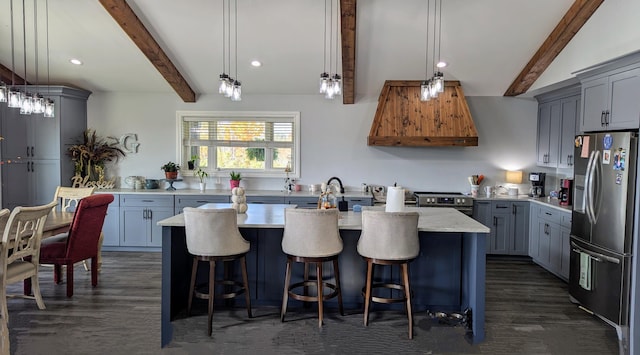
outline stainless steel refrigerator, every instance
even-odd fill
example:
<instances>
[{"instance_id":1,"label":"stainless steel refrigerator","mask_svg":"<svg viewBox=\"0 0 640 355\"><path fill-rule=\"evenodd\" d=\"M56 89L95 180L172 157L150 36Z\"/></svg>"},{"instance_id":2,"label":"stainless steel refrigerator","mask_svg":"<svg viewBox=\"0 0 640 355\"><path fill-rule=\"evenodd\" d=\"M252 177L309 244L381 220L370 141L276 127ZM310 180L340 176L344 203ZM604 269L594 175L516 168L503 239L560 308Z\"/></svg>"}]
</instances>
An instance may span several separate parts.
<instances>
[{"instance_id":1,"label":"stainless steel refrigerator","mask_svg":"<svg viewBox=\"0 0 640 355\"><path fill-rule=\"evenodd\" d=\"M632 242L634 223L638 132L633 130L624 132L603 132L586 134L575 137L574 196L572 219L569 291L572 301L576 302L589 311L594 313L615 327L624 347L628 341L629 307L631 276Z\"/></svg>"}]
</instances>

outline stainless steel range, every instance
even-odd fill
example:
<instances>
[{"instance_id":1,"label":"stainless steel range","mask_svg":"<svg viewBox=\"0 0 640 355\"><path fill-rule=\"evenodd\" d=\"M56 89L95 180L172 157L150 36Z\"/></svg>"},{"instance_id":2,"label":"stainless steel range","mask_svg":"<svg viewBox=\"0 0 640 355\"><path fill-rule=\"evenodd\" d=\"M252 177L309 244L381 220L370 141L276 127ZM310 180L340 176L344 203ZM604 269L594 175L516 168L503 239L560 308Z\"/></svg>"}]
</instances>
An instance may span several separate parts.
<instances>
[{"instance_id":1,"label":"stainless steel range","mask_svg":"<svg viewBox=\"0 0 640 355\"><path fill-rule=\"evenodd\" d=\"M449 207L454 208L465 214L465 215L472 216L473 212L473 198L464 195L458 192L414 192L416 199L416 205L419 207Z\"/></svg>"}]
</instances>

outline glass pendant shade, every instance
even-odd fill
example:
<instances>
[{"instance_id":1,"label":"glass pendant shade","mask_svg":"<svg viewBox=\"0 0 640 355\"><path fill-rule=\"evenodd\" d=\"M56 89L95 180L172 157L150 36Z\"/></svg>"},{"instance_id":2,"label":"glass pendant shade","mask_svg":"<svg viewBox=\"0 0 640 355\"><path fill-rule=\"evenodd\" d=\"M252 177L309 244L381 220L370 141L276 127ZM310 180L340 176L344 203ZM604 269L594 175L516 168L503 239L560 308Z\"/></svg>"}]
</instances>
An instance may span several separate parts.
<instances>
[{"instance_id":1,"label":"glass pendant shade","mask_svg":"<svg viewBox=\"0 0 640 355\"><path fill-rule=\"evenodd\" d=\"M424 81L421 83L420 92L420 101L429 101L431 97L430 96L429 83L428 81Z\"/></svg>"},{"instance_id":2,"label":"glass pendant shade","mask_svg":"<svg viewBox=\"0 0 640 355\"><path fill-rule=\"evenodd\" d=\"M17 89L13 88L12 87L9 91L8 98L8 107L13 108L19 108L21 104L21 98L20 93Z\"/></svg>"},{"instance_id":3,"label":"glass pendant shade","mask_svg":"<svg viewBox=\"0 0 640 355\"><path fill-rule=\"evenodd\" d=\"M232 90L231 100L234 101L241 101L241 84L240 82L236 80L234 83Z\"/></svg>"},{"instance_id":4,"label":"glass pendant shade","mask_svg":"<svg viewBox=\"0 0 640 355\"><path fill-rule=\"evenodd\" d=\"M20 114L27 115L28 115L32 114L33 110L33 97L31 93L24 93L23 96L22 103L20 109Z\"/></svg>"},{"instance_id":5,"label":"glass pendant shade","mask_svg":"<svg viewBox=\"0 0 640 355\"><path fill-rule=\"evenodd\" d=\"M33 113L35 114L39 114L44 113L45 99L40 94L36 93L33 97Z\"/></svg>"},{"instance_id":6,"label":"glass pendant shade","mask_svg":"<svg viewBox=\"0 0 640 355\"><path fill-rule=\"evenodd\" d=\"M226 89L224 95L225 97L229 98L232 96L233 92L233 87L234 79L229 77L227 80Z\"/></svg>"},{"instance_id":7,"label":"glass pendant shade","mask_svg":"<svg viewBox=\"0 0 640 355\"><path fill-rule=\"evenodd\" d=\"M325 72L324 72L320 75L319 88L319 93L324 94L326 93L329 83L330 79L329 74Z\"/></svg>"},{"instance_id":8,"label":"glass pendant shade","mask_svg":"<svg viewBox=\"0 0 640 355\"><path fill-rule=\"evenodd\" d=\"M342 90L341 83L341 76L337 74L335 74L332 78L332 83L333 87L334 95L339 96L341 95L341 88Z\"/></svg>"},{"instance_id":9,"label":"glass pendant shade","mask_svg":"<svg viewBox=\"0 0 640 355\"><path fill-rule=\"evenodd\" d=\"M54 111L54 103L51 99L47 99L45 100L44 113L44 117L46 117L51 118L55 116Z\"/></svg>"},{"instance_id":10,"label":"glass pendant shade","mask_svg":"<svg viewBox=\"0 0 640 355\"><path fill-rule=\"evenodd\" d=\"M440 93L444 92L444 77L443 73L439 72L436 72L434 75L434 84L437 92Z\"/></svg>"},{"instance_id":11,"label":"glass pendant shade","mask_svg":"<svg viewBox=\"0 0 640 355\"><path fill-rule=\"evenodd\" d=\"M8 89L5 83L1 81L0 82L0 102L7 102L8 98Z\"/></svg>"},{"instance_id":12,"label":"glass pendant shade","mask_svg":"<svg viewBox=\"0 0 640 355\"><path fill-rule=\"evenodd\" d=\"M227 74L223 73L219 75L219 94L225 94L227 87L227 82L228 78L229 78Z\"/></svg>"}]
</instances>

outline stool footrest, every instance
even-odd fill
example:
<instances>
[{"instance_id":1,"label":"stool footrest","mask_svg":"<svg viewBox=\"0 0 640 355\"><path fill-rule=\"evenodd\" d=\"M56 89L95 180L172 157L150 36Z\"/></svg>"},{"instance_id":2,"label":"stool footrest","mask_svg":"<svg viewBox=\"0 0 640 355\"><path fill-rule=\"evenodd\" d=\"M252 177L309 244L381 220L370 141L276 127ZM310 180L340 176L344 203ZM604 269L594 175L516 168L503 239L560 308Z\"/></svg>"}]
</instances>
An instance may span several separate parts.
<instances>
[{"instance_id":1,"label":"stool footrest","mask_svg":"<svg viewBox=\"0 0 640 355\"><path fill-rule=\"evenodd\" d=\"M402 297L389 297L371 296L371 300L372 302L389 304L390 303L406 302L406 298L404 295L404 286L399 284L389 283L372 283L372 289L378 289L383 288L402 291ZM362 293L365 297L365 289L363 286Z\"/></svg>"},{"instance_id":2,"label":"stool footrest","mask_svg":"<svg viewBox=\"0 0 640 355\"><path fill-rule=\"evenodd\" d=\"M214 295L214 298L231 299L243 294L246 292L244 285L240 282L229 280L220 280L215 283L220 284L227 286L232 286L236 289L231 292L227 292L220 294ZM209 295L208 292L201 292L196 289L194 292L194 297L201 299L209 299Z\"/></svg>"},{"instance_id":3,"label":"stool footrest","mask_svg":"<svg viewBox=\"0 0 640 355\"><path fill-rule=\"evenodd\" d=\"M289 296L294 299L307 302L318 302L318 296L313 296L305 295L293 292L294 289L302 287L307 287L312 286L317 288L317 281L307 280L290 285L287 289ZM322 295L322 300L327 300L333 298L337 296L338 292L336 285L326 282L322 282L323 288L327 288L332 290L332 292L328 294Z\"/></svg>"}]
</instances>

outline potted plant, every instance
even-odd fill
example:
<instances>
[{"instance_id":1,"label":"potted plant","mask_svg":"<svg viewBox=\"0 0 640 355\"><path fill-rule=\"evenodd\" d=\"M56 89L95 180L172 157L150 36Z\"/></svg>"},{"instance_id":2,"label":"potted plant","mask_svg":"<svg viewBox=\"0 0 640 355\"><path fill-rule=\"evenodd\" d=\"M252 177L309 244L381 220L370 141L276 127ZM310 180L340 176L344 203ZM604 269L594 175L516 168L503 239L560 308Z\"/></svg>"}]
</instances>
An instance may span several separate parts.
<instances>
[{"instance_id":1,"label":"potted plant","mask_svg":"<svg viewBox=\"0 0 640 355\"><path fill-rule=\"evenodd\" d=\"M241 173L239 172L231 171L230 174L230 186L232 190L235 187L239 187L240 182L241 178Z\"/></svg>"},{"instance_id":2,"label":"potted plant","mask_svg":"<svg viewBox=\"0 0 640 355\"><path fill-rule=\"evenodd\" d=\"M125 151L120 148L117 138L112 137L100 138L93 129L86 129L83 134L83 142L72 145L67 150L67 155L69 155L74 163L75 169L75 175L80 176L84 178L88 176L90 181L104 181L105 167L105 163L114 161L117 162L121 157L125 157Z\"/></svg>"},{"instance_id":3,"label":"potted plant","mask_svg":"<svg viewBox=\"0 0 640 355\"><path fill-rule=\"evenodd\" d=\"M195 164L198 157L197 155L192 155L190 159L187 163L188 163L188 169L190 170L194 170L195 168Z\"/></svg>"},{"instance_id":4,"label":"potted plant","mask_svg":"<svg viewBox=\"0 0 640 355\"><path fill-rule=\"evenodd\" d=\"M205 179L208 177L208 173L204 170L200 168L199 167L195 173L195 177L196 175L200 180L200 190L203 191L206 189L206 183Z\"/></svg>"},{"instance_id":5,"label":"potted plant","mask_svg":"<svg viewBox=\"0 0 640 355\"><path fill-rule=\"evenodd\" d=\"M177 178L178 172L180 170L180 166L175 163L170 161L162 166L161 169L165 172L165 176L167 180L172 180Z\"/></svg>"}]
</instances>

